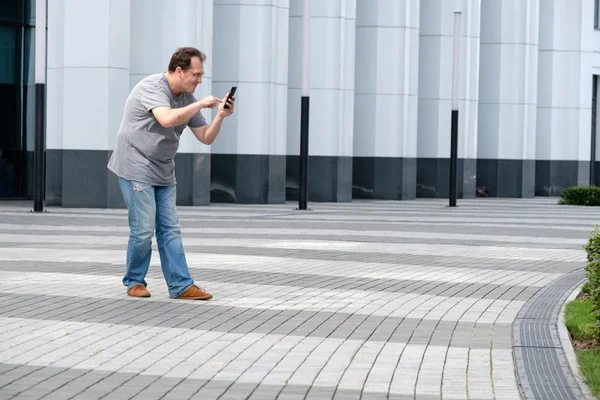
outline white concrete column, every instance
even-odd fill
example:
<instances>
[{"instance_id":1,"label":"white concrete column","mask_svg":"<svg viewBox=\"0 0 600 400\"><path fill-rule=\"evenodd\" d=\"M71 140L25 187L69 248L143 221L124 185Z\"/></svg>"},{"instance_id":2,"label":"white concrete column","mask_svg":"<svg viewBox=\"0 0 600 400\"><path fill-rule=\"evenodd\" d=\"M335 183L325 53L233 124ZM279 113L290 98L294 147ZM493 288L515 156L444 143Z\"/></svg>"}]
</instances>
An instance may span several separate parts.
<instances>
[{"instance_id":1,"label":"white concrete column","mask_svg":"<svg viewBox=\"0 0 600 400\"><path fill-rule=\"evenodd\" d=\"M197 87L194 97L200 99L212 93L212 74L213 56L212 51L213 1L179 0L175 1L163 0L131 0L132 9L131 16L131 62L130 89L147 75L167 72L170 59L177 48L190 46L198 49L206 54L207 58L204 64L203 82ZM210 201L210 146L204 145L196 139L190 129L186 128L180 139L179 149L175 159L177 186L177 200L179 205L207 205ZM210 124L212 119L211 110L205 109L201 112Z\"/></svg>"},{"instance_id":2,"label":"white concrete column","mask_svg":"<svg viewBox=\"0 0 600 400\"><path fill-rule=\"evenodd\" d=\"M48 0L47 13L47 53L46 120L46 205L62 205L62 159L63 137L63 88L64 66L64 0Z\"/></svg>"},{"instance_id":3,"label":"white concrete column","mask_svg":"<svg viewBox=\"0 0 600 400\"><path fill-rule=\"evenodd\" d=\"M64 0L64 32L63 121L63 149L84 150L111 150L121 121L123 107L128 94L129 72L129 23L130 1L110 0L105 2L72 0ZM91 96L83 102L80 95L84 87Z\"/></svg>"},{"instance_id":4,"label":"white concrete column","mask_svg":"<svg viewBox=\"0 0 600 400\"><path fill-rule=\"evenodd\" d=\"M448 197L449 187L450 132L452 85L452 65L454 12L459 10L462 14L461 23L460 66L458 154L458 197L475 197L476 181L477 126L479 75L480 7L481 0L459 0L453 1L421 0L419 44L419 83L417 165L417 197Z\"/></svg>"},{"instance_id":5,"label":"white concrete column","mask_svg":"<svg viewBox=\"0 0 600 400\"><path fill-rule=\"evenodd\" d=\"M281 203L285 201L285 163L287 111L287 97L289 0L261 0L250 2L235 0L214 0L214 75L213 86L215 95L224 96L232 86L237 86L235 113L224 122L219 138L212 144L212 200L251 203Z\"/></svg>"},{"instance_id":6,"label":"white concrete column","mask_svg":"<svg viewBox=\"0 0 600 400\"><path fill-rule=\"evenodd\" d=\"M132 11L131 16L131 62L130 85L131 89L141 80L150 74L166 72L171 56L177 48L188 46L197 48L206 54L207 58L204 64L204 71L203 82L198 86L194 95L199 99L211 94L221 97L221 94L212 93L212 67L214 57L212 53L213 9L213 0L131 0ZM181 136L179 153L210 153L210 147L199 142L193 135L188 127ZM212 116L211 110L201 110L204 116L210 123Z\"/></svg>"},{"instance_id":7,"label":"white concrete column","mask_svg":"<svg viewBox=\"0 0 600 400\"><path fill-rule=\"evenodd\" d=\"M481 15L481 49L479 102L477 185L486 188L491 197L533 197L535 184L535 161L538 49L539 9L540 0L483 0Z\"/></svg>"},{"instance_id":8,"label":"white concrete column","mask_svg":"<svg viewBox=\"0 0 600 400\"><path fill-rule=\"evenodd\" d=\"M48 0L47 16L48 20L47 33L47 98L46 137L46 145L48 150L62 150L63 146L63 88L64 66L64 14L65 0Z\"/></svg>"},{"instance_id":9,"label":"white concrete column","mask_svg":"<svg viewBox=\"0 0 600 400\"><path fill-rule=\"evenodd\" d=\"M129 34L130 0L109 0L100 2L88 0L50 0L48 10L48 88L47 115L52 116L48 120L48 144L49 154L47 167L49 204L59 204L63 206L74 206L105 207L111 204L112 195L109 187L106 164L121 120L123 106L128 95L129 81Z\"/></svg>"},{"instance_id":10,"label":"white concrete column","mask_svg":"<svg viewBox=\"0 0 600 400\"><path fill-rule=\"evenodd\" d=\"M542 0L540 6L539 60L536 154L536 195L558 196L568 186L589 184L589 168L591 136L592 64L594 44L594 0L569 1L561 0Z\"/></svg>"},{"instance_id":11,"label":"white concrete column","mask_svg":"<svg viewBox=\"0 0 600 400\"><path fill-rule=\"evenodd\" d=\"M417 128L419 46L419 0L394 1L386 0L357 0L356 38L356 73L355 84L353 186L354 197L385 199L414 199L416 190Z\"/></svg>"},{"instance_id":12,"label":"white concrete column","mask_svg":"<svg viewBox=\"0 0 600 400\"><path fill-rule=\"evenodd\" d=\"M316 201L351 201L353 143L356 15L356 0L322 1L313 0L311 16L310 104L309 145L309 174L308 178L309 200ZM301 53L303 0L293 0L291 4L290 14L289 93L287 149L288 159L287 185L291 189L297 189L299 172L298 163L300 136L300 91L302 58Z\"/></svg>"}]
</instances>

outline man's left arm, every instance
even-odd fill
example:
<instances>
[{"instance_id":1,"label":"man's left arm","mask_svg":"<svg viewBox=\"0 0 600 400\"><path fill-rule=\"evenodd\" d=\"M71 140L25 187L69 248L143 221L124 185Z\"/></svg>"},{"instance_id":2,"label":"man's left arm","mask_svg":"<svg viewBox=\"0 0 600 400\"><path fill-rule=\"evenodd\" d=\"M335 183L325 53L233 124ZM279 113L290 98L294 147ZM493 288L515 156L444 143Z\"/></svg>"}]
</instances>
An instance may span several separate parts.
<instances>
[{"instance_id":1,"label":"man's left arm","mask_svg":"<svg viewBox=\"0 0 600 400\"><path fill-rule=\"evenodd\" d=\"M212 144L216 138L220 130L223 119L217 115L210 124L202 127L197 128L191 127L190 128L196 138L202 143L208 145Z\"/></svg>"},{"instance_id":2,"label":"man's left arm","mask_svg":"<svg viewBox=\"0 0 600 400\"><path fill-rule=\"evenodd\" d=\"M213 143L220 131L222 122L224 118L232 114L234 110L235 97L233 97L229 100L226 95L219 107L216 115L211 124L200 127L190 127L190 128L197 139L202 143L208 145ZM224 104L228 104L229 108L224 110Z\"/></svg>"}]
</instances>

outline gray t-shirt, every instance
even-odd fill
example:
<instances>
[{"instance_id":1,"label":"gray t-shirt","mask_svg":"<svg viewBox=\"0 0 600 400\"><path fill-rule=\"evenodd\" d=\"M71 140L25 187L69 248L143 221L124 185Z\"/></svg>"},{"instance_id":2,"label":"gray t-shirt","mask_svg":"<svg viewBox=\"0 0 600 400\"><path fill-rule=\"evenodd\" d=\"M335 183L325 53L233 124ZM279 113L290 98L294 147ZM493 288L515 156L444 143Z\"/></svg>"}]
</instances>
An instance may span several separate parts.
<instances>
[{"instance_id":1,"label":"gray t-shirt","mask_svg":"<svg viewBox=\"0 0 600 400\"><path fill-rule=\"evenodd\" d=\"M157 186L171 186L176 184L174 158L179 146L180 137L186 126L195 127L201 127L207 124L205 118L199 113L193 116L188 122L173 128L166 128L161 125L151 111L154 107L164 106L172 108L182 108L196 101L195 97L191 94L182 92L176 97L172 94L165 76L161 73L151 75L145 78L134 87L127 99L121 124L117 135L115 149L108 163L108 168L118 176L128 180L137 181Z\"/></svg>"}]
</instances>

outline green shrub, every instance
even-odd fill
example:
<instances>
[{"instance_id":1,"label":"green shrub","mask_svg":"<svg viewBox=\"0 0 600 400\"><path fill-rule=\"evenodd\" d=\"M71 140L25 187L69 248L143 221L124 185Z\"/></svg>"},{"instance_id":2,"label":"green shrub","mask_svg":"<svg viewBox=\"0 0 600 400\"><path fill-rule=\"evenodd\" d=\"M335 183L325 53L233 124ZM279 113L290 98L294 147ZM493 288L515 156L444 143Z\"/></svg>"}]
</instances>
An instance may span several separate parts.
<instances>
[{"instance_id":1,"label":"green shrub","mask_svg":"<svg viewBox=\"0 0 600 400\"><path fill-rule=\"evenodd\" d=\"M596 325L600 328L600 231L597 224L595 228L591 234L587 244L583 247L586 251L587 255L586 276L587 278L586 287L587 293L592 303L593 311L596 318ZM596 336L598 341L600 344L600 333Z\"/></svg>"},{"instance_id":2,"label":"green shrub","mask_svg":"<svg viewBox=\"0 0 600 400\"><path fill-rule=\"evenodd\" d=\"M558 203L562 205L575 205L596 206L600 206L600 187L594 186L588 187L578 186L574 186L565 189L562 194L560 198Z\"/></svg>"},{"instance_id":3,"label":"green shrub","mask_svg":"<svg viewBox=\"0 0 600 400\"><path fill-rule=\"evenodd\" d=\"M587 254L587 259L588 263L593 261L598 258L600 258L600 229L598 225L596 225L594 230L591 232L590 237L586 245L584 245L584 249Z\"/></svg>"}]
</instances>

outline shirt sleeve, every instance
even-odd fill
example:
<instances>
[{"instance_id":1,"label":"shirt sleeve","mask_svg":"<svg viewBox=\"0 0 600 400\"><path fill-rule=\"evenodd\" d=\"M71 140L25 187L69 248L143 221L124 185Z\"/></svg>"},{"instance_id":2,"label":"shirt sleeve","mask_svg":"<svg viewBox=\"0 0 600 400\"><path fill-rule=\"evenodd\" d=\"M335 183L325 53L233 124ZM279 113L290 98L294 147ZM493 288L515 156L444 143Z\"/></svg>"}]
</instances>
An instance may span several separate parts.
<instances>
[{"instance_id":1,"label":"shirt sleeve","mask_svg":"<svg viewBox=\"0 0 600 400\"><path fill-rule=\"evenodd\" d=\"M171 108L170 100L168 96L164 91L164 90L156 85L149 85L141 97L141 103L144 108L150 113L153 108L160 107L167 107Z\"/></svg>"},{"instance_id":2,"label":"shirt sleeve","mask_svg":"<svg viewBox=\"0 0 600 400\"><path fill-rule=\"evenodd\" d=\"M192 117L188 123L189 128L198 128L207 125L207 122L203 115L202 115L200 111L198 113L193 116ZM193 102L197 101L197 100L192 94L191 98L191 102Z\"/></svg>"},{"instance_id":3,"label":"shirt sleeve","mask_svg":"<svg viewBox=\"0 0 600 400\"><path fill-rule=\"evenodd\" d=\"M208 124L206 120L200 112L199 112L193 116L190 120L188 124L189 127L196 128L202 127Z\"/></svg>"}]
</instances>

